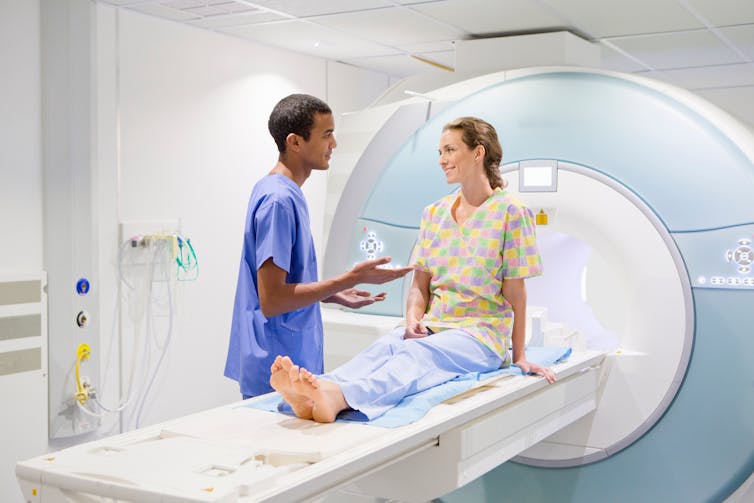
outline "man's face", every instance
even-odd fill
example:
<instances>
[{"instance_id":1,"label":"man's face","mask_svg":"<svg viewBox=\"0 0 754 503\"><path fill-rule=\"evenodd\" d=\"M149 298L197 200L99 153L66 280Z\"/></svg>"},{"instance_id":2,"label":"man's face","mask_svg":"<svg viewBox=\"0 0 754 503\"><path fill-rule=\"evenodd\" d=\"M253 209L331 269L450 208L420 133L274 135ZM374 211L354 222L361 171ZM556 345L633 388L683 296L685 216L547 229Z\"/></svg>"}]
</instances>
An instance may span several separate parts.
<instances>
[{"instance_id":1,"label":"man's face","mask_svg":"<svg viewBox=\"0 0 754 503\"><path fill-rule=\"evenodd\" d=\"M327 170L329 167L329 163L332 151L337 145L334 133L334 120L332 114L325 114L319 113L315 115L310 137L308 141L301 141L301 146L300 153L303 163L312 170Z\"/></svg>"}]
</instances>

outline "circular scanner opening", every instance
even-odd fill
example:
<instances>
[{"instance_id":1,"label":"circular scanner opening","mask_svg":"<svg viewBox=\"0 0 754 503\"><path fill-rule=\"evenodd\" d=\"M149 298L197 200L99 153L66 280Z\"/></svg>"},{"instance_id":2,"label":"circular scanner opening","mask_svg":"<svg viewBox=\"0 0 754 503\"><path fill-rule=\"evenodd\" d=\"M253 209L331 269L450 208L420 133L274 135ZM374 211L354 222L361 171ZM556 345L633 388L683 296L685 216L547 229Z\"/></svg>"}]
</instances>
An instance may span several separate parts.
<instances>
[{"instance_id":1,"label":"circular scanner opening","mask_svg":"<svg viewBox=\"0 0 754 503\"><path fill-rule=\"evenodd\" d=\"M569 344L576 347L609 351L601 370L596 410L524 452L515 461L538 466L575 466L604 459L636 441L658 421L678 391L689 359L693 336L693 325L690 288L680 255L665 228L646 204L620 184L594 171L575 164L558 162L558 186L556 192L518 192L518 163L502 167L503 176L508 182L508 190L514 193L536 214L543 210L549 223L537 227L539 247L544 261L545 275L527 280L530 323L527 327L528 343L552 345Z\"/></svg>"}]
</instances>

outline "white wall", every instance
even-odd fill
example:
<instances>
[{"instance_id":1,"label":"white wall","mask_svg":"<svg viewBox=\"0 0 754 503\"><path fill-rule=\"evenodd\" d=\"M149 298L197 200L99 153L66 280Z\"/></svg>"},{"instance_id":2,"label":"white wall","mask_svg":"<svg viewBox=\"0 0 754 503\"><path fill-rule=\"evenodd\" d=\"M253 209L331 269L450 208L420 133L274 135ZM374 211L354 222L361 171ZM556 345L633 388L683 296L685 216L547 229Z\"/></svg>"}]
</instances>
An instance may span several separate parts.
<instances>
[{"instance_id":1,"label":"white wall","mask_svg":"<svg viewBox=\"0 0 754 503\"><path fill-rule=\"evenodd\" d=\"M41 173L40 72L39 5L38 0L0 0L0 90L0 272L42 271L42 178Z\"/></svg>"}]
</instances>

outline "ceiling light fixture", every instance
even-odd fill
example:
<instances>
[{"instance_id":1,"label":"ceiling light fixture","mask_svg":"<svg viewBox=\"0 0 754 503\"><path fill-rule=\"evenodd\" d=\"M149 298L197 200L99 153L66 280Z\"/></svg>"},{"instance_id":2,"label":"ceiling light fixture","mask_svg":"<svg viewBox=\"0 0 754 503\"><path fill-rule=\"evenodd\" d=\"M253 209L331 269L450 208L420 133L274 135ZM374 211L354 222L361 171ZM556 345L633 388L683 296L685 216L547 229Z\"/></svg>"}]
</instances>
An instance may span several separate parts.
<instances>
[{"instance_id":1,"label":"ceiling light fixture","mask_svg":"<svg viewBox=\"0 0 754 503\"><path fill-rule=\"evenodd\" d=\"M455 72L454 68L432 60L422 56L411 54L410 57L422 62L443 70L450 72Z\"/></svg>"}]
</instances>

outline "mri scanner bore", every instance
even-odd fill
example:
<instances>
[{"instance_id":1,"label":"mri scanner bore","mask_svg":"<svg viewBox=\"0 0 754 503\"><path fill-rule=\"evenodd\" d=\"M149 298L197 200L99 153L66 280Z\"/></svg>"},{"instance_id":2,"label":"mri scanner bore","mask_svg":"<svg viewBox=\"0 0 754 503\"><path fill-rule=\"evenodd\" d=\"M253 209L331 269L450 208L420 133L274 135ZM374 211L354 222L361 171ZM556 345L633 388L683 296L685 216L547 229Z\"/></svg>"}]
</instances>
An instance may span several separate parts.
<instances>
[{"instance_id":1,"label":"mri scanner bore","mask_svg":"<svg viewBox=\"0 0 754 503\"><path fill-rule=\"evenodd\" d=\"M754 394L750 392L754 371L747 355L754 354L752 246L754 235L754 137L736 121L690 93L648 80L606 72L572 69L532 69L491 75L431 93L434 116L410 111L428 104L406 103L376 127L372 141L354 167L339 202L332 228L351 229L350 238L330 234L326 261L353 263L372 241L400 262L408 260L422 206L446 193L431 144L444 123L458 115L478 115L493 124L500 133L505 155L502 170L511 190L539 216L538 236L547 273L529 283L529 305L563 324L555 327L561 341L578 331L586 348L608 350L597 410L456 493L461 498L489 490L504 490L512 499L530 497L532 486L541 500L595 501L608 492L626 500L646 497L693 501L722 500L738 488L754 469ZM400 316L401 285L395 285L389 301L371 311L375 314ZM399 146L387 154L372 146L391 144ZM348 253L337 251L346 241Z\"/></svg>"}]
</instances>

